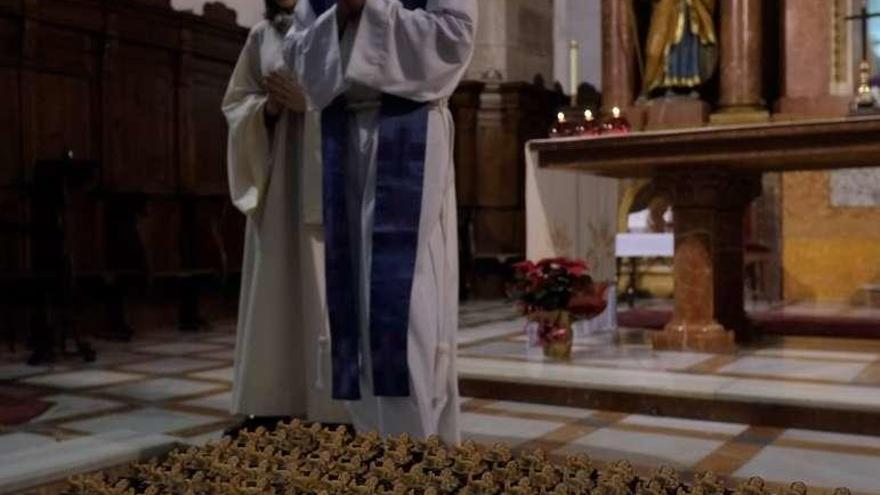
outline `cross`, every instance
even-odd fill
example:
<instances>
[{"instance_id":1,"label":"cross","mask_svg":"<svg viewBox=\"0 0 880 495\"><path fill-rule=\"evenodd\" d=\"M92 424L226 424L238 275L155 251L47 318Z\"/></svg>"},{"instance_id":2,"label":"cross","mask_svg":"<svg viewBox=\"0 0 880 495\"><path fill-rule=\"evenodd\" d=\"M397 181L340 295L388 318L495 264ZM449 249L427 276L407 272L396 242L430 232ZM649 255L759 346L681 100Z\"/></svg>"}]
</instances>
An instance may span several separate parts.
<instances>
[{"instance_id":1,"label":"cross","mask_svg":"<svg viewBox=\"0 0 880 495\"><path fill-rule=\"evenodd\" d=\"M862 61L868 61L868 46L869 42L868 35L868 23L871 18L880 17L880 12L869 13L867 7L867 0L864 0L862 4L860 15L856 15L845 17L845 20L851 21L854 20L861 20L862 24Z\"/></svg>"}]
</instances>

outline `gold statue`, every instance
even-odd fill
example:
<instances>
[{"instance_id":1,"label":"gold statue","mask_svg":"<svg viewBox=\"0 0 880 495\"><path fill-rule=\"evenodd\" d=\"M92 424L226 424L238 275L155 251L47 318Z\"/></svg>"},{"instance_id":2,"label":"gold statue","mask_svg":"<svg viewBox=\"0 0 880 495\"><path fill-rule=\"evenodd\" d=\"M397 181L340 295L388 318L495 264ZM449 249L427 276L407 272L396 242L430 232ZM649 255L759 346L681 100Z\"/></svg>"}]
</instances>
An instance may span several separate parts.
<instances>
[{"instance_id":1,"label":"gold statue","mask_svg":"<svg viewBox=\"0 0 880 495\"><path fill-rule=\"evenodd\" d=\"M717 62L717 40L713 18L717 0L654 0L649 31L646 42L645 64L642 93L647 98L655 89L693 89L705 82L713 75Z\"/></svg>"}]
</instances>

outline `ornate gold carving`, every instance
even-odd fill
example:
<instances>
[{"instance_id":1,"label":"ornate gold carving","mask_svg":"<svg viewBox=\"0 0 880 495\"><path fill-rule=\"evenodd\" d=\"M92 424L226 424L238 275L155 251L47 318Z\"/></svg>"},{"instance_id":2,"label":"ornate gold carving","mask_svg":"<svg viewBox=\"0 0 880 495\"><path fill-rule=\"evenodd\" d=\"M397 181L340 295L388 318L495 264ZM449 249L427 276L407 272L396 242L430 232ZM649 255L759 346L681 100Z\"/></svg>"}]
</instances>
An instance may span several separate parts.
<instances>
[{"instance_id":1,"label":"ornate gold carving","mask_svg":"<svg viewBox=\"0 0 880 495\"><path fill-rule=\"evenodd\" d=\"M526 494L570 495L579 494L602 495L718 495L729 493L714 473L696 475L692 487L681 483L678 473L667 467L660 467L647 478L639 478L631 464L625 461L614 462L600 473L588 457L572 457L560 464L551 463L542 451L529 452L516 457L504 444L486 448L469 441L453 450L444 446L434 437L422 443L404 435L383 441L375 434L352 437L343 430L329 431L295 422L270 431L244 432L235 440L227 438L202 448L180 449L165 457L134 465L119 475L100 474L73 477L69 481L67 495L290 495L298 494L419 495L463 494L467 495ZM762 479L753 478L739 485L734 495L770 495ZM807 486L796 482L785 495L805 495ZM849 495L848 491L839 488L834 495Z\"/></svg>"}]
</instances>

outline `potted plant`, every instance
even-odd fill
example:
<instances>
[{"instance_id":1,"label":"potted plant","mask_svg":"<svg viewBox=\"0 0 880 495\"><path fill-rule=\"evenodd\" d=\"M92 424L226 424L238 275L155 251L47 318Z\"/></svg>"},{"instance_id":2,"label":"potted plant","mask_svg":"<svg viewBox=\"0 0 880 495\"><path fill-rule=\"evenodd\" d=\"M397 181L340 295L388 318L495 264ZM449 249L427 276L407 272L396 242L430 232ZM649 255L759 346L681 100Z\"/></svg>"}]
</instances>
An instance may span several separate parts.
<instances>
[{"instance_id":1,"label":"potted plant","mask_svg":"<svg viewBox=\"0 0 880 495\"><path fill-rule=\"evenodd\" d=\"M606 304L605 294L608 288L606 284L597 284L591 279L586 261L563 258L550 258L537 262L527 261L514 265L514 279L509 288L509 296L515 300L529 320L527 330L535 337L537 344L543 348L545 356L566 361L571 357L573 338L572 326L575 321L594 317L604 311Z\"/></svg>"}]
</instances>

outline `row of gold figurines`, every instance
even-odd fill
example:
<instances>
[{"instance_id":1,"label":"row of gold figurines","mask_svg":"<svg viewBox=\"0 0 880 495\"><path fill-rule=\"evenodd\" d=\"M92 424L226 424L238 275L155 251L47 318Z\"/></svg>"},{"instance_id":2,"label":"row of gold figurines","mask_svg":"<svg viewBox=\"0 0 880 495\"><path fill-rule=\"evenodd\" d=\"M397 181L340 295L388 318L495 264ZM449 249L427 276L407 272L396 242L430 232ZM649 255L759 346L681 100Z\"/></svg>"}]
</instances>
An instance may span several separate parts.
<instances>
[{"instance_id":1,"label":"row of gold figurines","mask_svg":"<svg viewBox=\"0 0 880 495\"><path fill-rule=\"evenodd\" d=\"M634 493L649 495L732 493L743 495L762 495L770 492L759 478L748 480L731 493L712 473L698 475L690 486L683 484L675 471L669 468L658 469L647 478L639 478L630 464L624 461L613 463L600 472L586 456L570 457L562 464L553 464L541 450L514 456L506 446L481 447L472 442L448 449L436 437L420 443L405 435L382 440L377 434L351 436L343 429L329 430L296 422L280 425L273 431L244 432L236 439L226 438L205 447L176 451L162 459L135 465L128 475L114 477L102 475L79 477L71 480L69 494L157 495L166 493L235 495L304 493L403 494L455 493L474 494L516 493L589 494ZM801 484L794 484L786 495L804 495Z\"/></svg>"}]
</instances>

